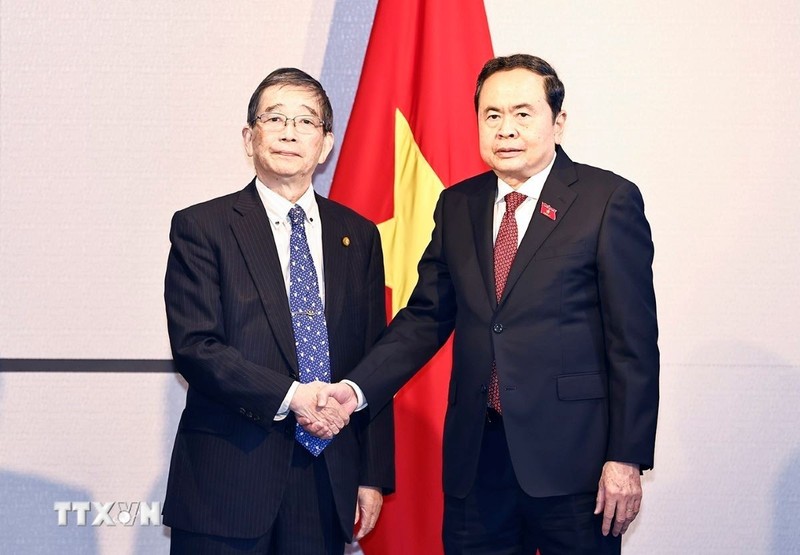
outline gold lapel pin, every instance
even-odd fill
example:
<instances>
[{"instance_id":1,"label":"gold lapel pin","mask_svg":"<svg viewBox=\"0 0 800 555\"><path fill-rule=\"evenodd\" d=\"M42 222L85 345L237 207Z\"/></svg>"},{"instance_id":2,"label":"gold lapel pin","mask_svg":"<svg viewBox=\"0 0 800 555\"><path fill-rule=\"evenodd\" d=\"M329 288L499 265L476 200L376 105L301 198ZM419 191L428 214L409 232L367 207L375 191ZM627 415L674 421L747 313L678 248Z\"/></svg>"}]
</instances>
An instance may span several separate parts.
<instances>
[{"instance_id":1,"label":"gold lapel pin","mask_svg":"<svg viewBox=\"0 0 800 555\"><path fill-rule=\"evenodd\" d=\"M351 242L349 237L348 236L344 236L342 239L342 242L343 246L348 247L349 247L350 243Z\"/></svg>"}]
</instances>

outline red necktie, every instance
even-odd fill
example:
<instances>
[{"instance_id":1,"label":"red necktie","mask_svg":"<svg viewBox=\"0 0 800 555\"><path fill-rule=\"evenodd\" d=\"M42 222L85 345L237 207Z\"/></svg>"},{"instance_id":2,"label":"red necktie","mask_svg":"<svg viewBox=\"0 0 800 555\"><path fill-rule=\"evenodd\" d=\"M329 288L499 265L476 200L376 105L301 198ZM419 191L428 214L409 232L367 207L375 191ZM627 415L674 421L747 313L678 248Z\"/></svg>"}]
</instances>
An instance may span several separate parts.
<instances>
[{"instance_id":1,"label":"red necktie","mask_svg":"<svg viewBox=\"0 0 800 555\"><path fill-rule=\"evenodd\" d=\"M497 302L500 302L510 269L517 251L518 237L518 230L514 213L519 206L527 197L519 192L512 192L505 195L506 209L501 221L494 248L494 272ZM499 381L495 361L493 361L488 391L488 405L499 413L501 413Z\"/></svg>"}]
</instances>

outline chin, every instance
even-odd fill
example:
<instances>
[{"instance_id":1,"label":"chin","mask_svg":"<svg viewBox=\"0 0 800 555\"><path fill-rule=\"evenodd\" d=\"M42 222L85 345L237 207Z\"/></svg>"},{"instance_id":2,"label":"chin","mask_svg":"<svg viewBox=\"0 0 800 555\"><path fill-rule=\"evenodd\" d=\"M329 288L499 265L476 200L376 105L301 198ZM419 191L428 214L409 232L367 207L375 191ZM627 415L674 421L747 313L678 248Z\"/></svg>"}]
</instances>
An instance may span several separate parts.
<instances>
[{"instance_id":1,"label":"chin","mask_svg":"<svg viewBox=\"0 0 800 555\"><path fill-rule=\"evenodd\" d=\"M524 165L515 160L501 159L496 161L494 167L499 170L508 173L518 173L524 169Z\"/></svg>"}]
</instances>

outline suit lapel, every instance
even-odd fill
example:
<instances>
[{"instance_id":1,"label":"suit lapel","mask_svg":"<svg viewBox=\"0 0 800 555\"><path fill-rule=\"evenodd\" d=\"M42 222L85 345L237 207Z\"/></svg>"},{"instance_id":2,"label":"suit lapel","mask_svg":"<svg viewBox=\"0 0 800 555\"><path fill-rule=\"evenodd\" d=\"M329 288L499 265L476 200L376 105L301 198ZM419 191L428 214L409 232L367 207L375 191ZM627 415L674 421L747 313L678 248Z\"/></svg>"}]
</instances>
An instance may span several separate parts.
<instances>
[{"instance_id":1,"label":"suit lapel","mask_svg":"<svg viewBox=\"0 0 800 555\"><path fill-rule=\"evenodd\" d=\"M284 280L272 231L266 212L257 192L254 179L240 194L233 208L241 217L232 223L231 227L263 305L269 323L279 347L291 367L298 373L298 369L290 311L284 285Z\"/></svg>"},{"instance_id":2,"label":"suit lapel","mask_svg":"<svg viewBox=\"0 0 800 555\"><path fill-rule=\"evenodd\" d=\"M556 160L550 174L545 183L527 231L520 245L509 273L500 304L504 302L517 281L543 243L556 227L560 224L577 195L569 186L578 180L572 161L558 146ZM550 218L542 213L543 202L555 210L555 219Z\"/></svg>"},{"instance_id":3,"label":"suit lapel","mask_svg":"<svg viewBox=\"0 0 800 555\"><path fill-rule=\"evenodd\" d=\"M331 203L323 197L316 195L322 227L322 236L325 290L325 305L326 323L329 330L336 326L341 315L346 287L341 286L347 278L348 258L349 250L343 240L347 235L347 230L331 209Z\"/></svg>"},{"instance_id":4,"label":"suit lapel","mask_svg":"<svg viewBox=\"0 0 800 555\"><path fill-rule=\"evenodd\" d=\"M494 204L496 193L497 176L492 172L484 173L482 185L469 199L468 203L474 238L474 242L477 253L477 258L491 307L496 306L496 299L494 273L492 231Z\"/></svg>"}]
</instances>

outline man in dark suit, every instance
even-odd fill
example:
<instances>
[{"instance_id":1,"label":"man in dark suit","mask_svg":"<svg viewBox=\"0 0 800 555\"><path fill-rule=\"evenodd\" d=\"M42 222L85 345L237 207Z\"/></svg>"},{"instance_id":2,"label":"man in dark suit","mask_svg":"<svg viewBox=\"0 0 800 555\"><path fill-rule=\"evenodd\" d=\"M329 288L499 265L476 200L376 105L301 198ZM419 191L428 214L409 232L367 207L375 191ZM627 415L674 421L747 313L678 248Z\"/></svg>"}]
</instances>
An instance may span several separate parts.
<instances>
[{"instance_id":1,"label":"man in dark suit","mask_svg":"<svg viewBox=\"0 0 800 555\"><path fill-rule=\"evenodd\" d=\"M493 169L443 191L434 214L435 230L419 264L419 280L406 308L399 312L379 342L343 383L324 387L319 394L321 407L333 397L350 410L367 406L374 411L392 400L392 396L454 332L453 362L444 432L443 461L445 504L443 537L446 553L494 554L519 553L620 553L621 537L641 509L640 471L652 467L657 414L659 361L655 301L652 280L653 247L640 193L634 184L608 171L573 162L559 146L567 117L561 106L565 88L552 67L539 57L517 55L490 60L479 75L475 97L482 159Z\"/></svg>"},{"instance_id":2,"label":"man in dark suit","mask_svg":"<svg viewBox=\"0 0 800 555\"><path fill-rule=\"evenodd\" d=\"M359 524L358 539L373 529L381 507L383 494L394 489L392 407L388 404L377 413L358 415L331 442L320 442L297 427L296 416L320 422L320 434L330 439L350 418L336 403L321 410L316 408L316 393L322 382L343 378L365 354L385 326L384 277L380 238L375 225L343 206L316 195L310 182L315 168L326 159L333 145L331 104L318 81L298 69L286 68L271 72L252 94L243 135L245 149L254 162L256 178L242 190L177 212L173 218L165 294L170 339L175 363L189 386L173 452L164 507L164 523L172 527L172 553L341 554L353 535L354 517Z\"/></svg>"}]
</instances>

